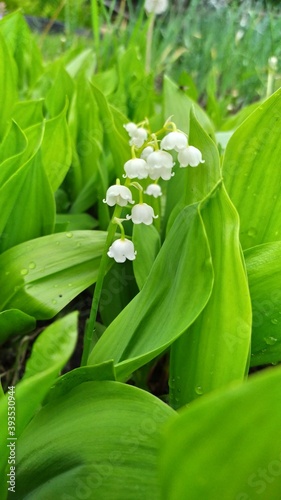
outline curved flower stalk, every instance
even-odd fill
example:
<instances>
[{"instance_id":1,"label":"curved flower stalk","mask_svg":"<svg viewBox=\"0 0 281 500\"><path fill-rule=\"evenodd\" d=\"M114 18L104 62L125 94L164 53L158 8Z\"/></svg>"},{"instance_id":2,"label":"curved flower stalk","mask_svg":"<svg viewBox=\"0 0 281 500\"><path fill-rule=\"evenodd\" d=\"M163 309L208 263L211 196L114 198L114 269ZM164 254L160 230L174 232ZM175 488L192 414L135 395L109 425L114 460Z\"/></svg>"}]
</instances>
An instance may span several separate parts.
<instances>
[{"instance_id":1,"label":"curved flower stalk","mask_svg":"<svg viewBox=\"0 0 281 500\"><path fill-rule=\"evenodd\" d=\"M118 178L116 184L108 188L104 202L111 207L116 205L122 208L135 203L130 190L131 186L137 189L140 202L132 207L131 214L127 214L125 219L113 219L113 223L118 224L121 230L121 239L111 243L107 255L119 263L123 262L127 259L134 260L136 252L131 241L125 238L125 232L122 224L123 220L130 220L135 224L151 225L158 216L150 204L143 202L143 194L157 199L162 196L161 186L158 184L159 180L168 181L175 175L174 169L175 163L172 152L176 153L179 164L182 168L188 166L195 167L204 162L201 152L196 148L188 144L188 138L186 134L177 128L176 124L168 119L161 130L154 133L150 133L147 119L138 124L131 122L123 125L128 134L132 152L132 157L124 165L124 172L123 177L127 179L125 185L121 185ZM155 211L159 210L159 203L154 203ZM156 182L147 185L148 178ZM160 141L157 136L163 137Z\"/></svg>"},{"instance_id":2,"label":"curved flower stalk","mask_svg":"<svg viewBox=\"0 0 281 500\"><path fill-rule=\"evenodd\" d=\"M155 133L150 133L148 121L146 120L138 124L130 122L123 126L128 133L132 156L124 165L124 186L118 178L115 184L108 188L104 201L107 205L114 208L113 216L109 225L105 249L100 264L98 277L96 282L90 315L85 331L82 364L86 364L92 343L97 313L104 277L106 273L108 264L108 257L119 263L123 263L127 260L131 261L135 260L137 252L132 241L125 237L125 232L122 222L131 220L133 224L139 224L150 225L159 217L157 212L160 211L160 199L162 195L161 187L163 183L170 180L175 174L174 169L175 163L173 154L177 154L177 159L181 167L195 167L204 162L201 152L193 146L188 144L188 137L182 131L178 130L176 124L168 119L160 130ZM131 188L137 189L139 199L136 205L132 195ZM125 207L127 208L132 205L131 214L127 214L125 218L120 218ZM148 203L144 203L143 196L151 197L154 208ZM114 241L115 232L118 225L122 236ZM155 183L149 183L148 179L152 179ZM161 178L161 186L158 183Z\"/></svg>"}]
</instances>

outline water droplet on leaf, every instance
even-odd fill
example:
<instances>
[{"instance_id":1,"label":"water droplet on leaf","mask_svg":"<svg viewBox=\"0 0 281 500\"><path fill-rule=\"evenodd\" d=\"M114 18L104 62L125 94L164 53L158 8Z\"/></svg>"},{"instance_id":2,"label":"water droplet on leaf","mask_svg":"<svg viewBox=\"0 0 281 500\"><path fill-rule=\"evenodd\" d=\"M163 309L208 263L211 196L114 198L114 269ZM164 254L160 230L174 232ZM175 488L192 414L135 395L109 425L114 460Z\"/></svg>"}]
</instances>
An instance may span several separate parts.
<instances>
[{"instance_id":1,"label":"water droplet on leaf","mask_svg":"<svg viewBox=\"0 0 281 500\"><path fill-rule=\"evenodd\" d=\"M29 271L27 270L29 269L24 268L22 270L21 268L20 274L23 276L27 275Z\"/></svg>"},{"instance_id":2,"label":"water droplet on leaf","mask_svg":"<svg viewBox=\"0 0 281 500\"><path fill-rule=\"evenodd\" d=\"M271 336L269 337L265 337L264 340L267 345L274 345L277 341L277 339Z\"/></svg>"},{"instance_id":3,"label":"water droplet on leaf","mask_svg":"<svg viewBox=\"0 0 281 500\"><path fill-rule=\"evenodd\" d=\"M201 395L203 394L203 391L201 386L197 386L195 389L196 394Z\"/></svg>"}]
</instances>

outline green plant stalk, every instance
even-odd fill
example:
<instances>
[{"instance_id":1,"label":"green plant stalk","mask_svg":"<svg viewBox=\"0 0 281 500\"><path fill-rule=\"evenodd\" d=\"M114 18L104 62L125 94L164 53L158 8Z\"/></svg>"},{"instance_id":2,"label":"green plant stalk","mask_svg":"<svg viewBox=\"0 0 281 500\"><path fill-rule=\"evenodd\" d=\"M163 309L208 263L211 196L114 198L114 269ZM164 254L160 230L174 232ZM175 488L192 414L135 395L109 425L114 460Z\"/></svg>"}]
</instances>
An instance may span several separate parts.
<instances>
[{"instance_id":1,"label":"green plant stalk","mask_svg":"<svg viewBox=\"0 0 281 500\"><path fill-rule=\"evenodd\" d=\"M93 337L94 337L96 318L104 279L108 262L108 257L107 255L108 249L112 243L116 230L116 223L113 222L115 218L119 218L123 207L116 205L111 221L108 228L108 232L104 250L99 268L98 277L96 283L93 297L92 302L90 314L88 321L87 321L84 335L83 350L81 365L82 366L86 365L92 344Z\"/></svg>"},{"instance_id":2,"label":"green plant stalk","mask_svg":"<svg viewBox=\"0 0 281 500\"><path fill-rule=\"evenodd\" d=\"M96 54L97 55L98 55L100 46L100 39L99 18L99 9L97 0L91 0L91 10L92 26L92 30L94 42L94 46Z\"/></svg>"},{"instance_id":3,"label":"green plant stalk","mask_svg":"<svg viewBox=\"0 0 281 500\"><path fill-rule=\"evenodd\" d=\"M150 73L151 69L152 48L153 39L153 35L155 19L155 15L153 12L150 16L148 26L146 38L146 48L145 67L145 71L148 75Z\"/></svg>"}]
</instances>

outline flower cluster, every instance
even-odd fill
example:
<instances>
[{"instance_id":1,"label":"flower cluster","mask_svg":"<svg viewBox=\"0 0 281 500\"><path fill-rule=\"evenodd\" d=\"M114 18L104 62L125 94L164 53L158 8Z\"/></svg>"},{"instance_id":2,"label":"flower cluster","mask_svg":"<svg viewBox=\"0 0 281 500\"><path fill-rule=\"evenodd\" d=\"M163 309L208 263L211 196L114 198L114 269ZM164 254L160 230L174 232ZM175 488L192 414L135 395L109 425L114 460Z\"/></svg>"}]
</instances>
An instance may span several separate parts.
<instances>
[{"instance_id":1,"label":"flower cluster","mask_svg":"<svg viewBox=\"0 0 281 500\"><path fill-rule=\"evenodd\" d=\"M175 155L180 168L191 167L197 167L200 163L204 163L201 152L195 147L188 144L188 138L186 134L178 129L174 123L167 120L162 129L154 134L150 133L147 121L137 124L131 122L123 125L128 133L132 154L132 158L125 163L124 170L125 185L121 185L118 178L116 184L108 188L104 202L111 206L124 207L128 205L133 205L131 215L127 215L125 219L121 219L114 217L113 222L119 225L121 230L121 238L111 245L108 252L109 257L114 258L116 262L123 262L127 259L134 260L136 255L133 243L125 237L122 221L131 220L135 224L151 225L158 216L150 205L143 202L143 194L156 198L162 197L162 190L158 183L161 179L168 182L174 175ZM131 190L132 187L138 190L139 198L139 203L135 204ZM157 137L165 134L161 141Z\"/></svg>"}]
</instances>

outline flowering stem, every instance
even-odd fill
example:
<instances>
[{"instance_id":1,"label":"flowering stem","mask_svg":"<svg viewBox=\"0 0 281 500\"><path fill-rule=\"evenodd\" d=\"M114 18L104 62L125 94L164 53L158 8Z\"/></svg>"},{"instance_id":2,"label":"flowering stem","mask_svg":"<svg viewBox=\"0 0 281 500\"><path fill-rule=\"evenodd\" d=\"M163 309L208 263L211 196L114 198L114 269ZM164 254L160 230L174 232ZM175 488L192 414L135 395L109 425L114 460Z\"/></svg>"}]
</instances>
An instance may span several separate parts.
<instances>
[{"instance_id":1,"label":"flowering stem","mask_svg":"<svg viewBox=\"0 0 281 500\"><path fill-rule=\"evenodd\" d=\"M104 249L101 260L97 279L94 291L91 308L90 315L86 324L84 335L83 347L83 351L81 363L81 367L87 364L87 360L89 356L93 341L95 332L95 326L98 307L103 285L104 277L106 273L106 269L108 264L108 259L107 252L109 247L112 243L116 230L116 222L114 222L115 218L119 218L123 207L116 205L113 216L109 224L108 228L108 232Z\"/></svg>"},{"instance_id":2,"label":"flowering stem","mask_svg":"<svg viewBox=\"0 0 281 500\"><path fill-rule=\"evenodd\" d=\"M151 62L152 50L153 34L155 18L155 14L153 12L150 16L149 21L146 39L146 49L145 70L148 75L149 74L151 69Z\"/></svg>"}]
</instances>

